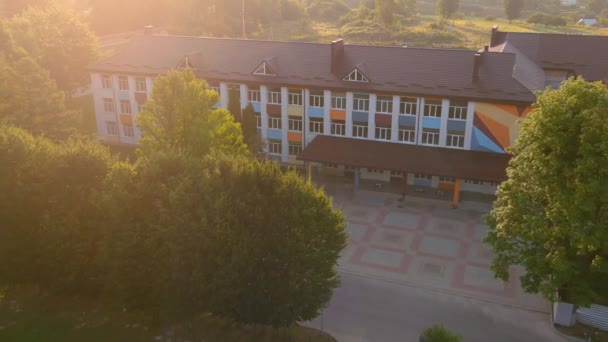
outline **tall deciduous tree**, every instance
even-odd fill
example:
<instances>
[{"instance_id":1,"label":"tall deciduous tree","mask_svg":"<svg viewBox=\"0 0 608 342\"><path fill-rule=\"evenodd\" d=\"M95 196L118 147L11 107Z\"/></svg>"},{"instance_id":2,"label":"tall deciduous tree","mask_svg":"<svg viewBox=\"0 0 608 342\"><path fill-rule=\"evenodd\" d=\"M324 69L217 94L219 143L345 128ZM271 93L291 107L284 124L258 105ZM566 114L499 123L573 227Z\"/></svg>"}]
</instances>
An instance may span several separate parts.
<instances>
[{"instance_id":1,"label":"tall deciduous tree","mask_svg":"<svg viewBox=\"0 0 608 342\"><path fill-rule=\"evenodd\" d=\"M88 83L88 74L84 68L96 60L99 55L97 39L87 26L75 12L59 5L52 3L39 7L31 7L21 13L7 20L5 24L6 30L16 45L24 50L42 67L50 73L51 78L55 80L60 90L70 92L77 87Z\"/></svg>"},{"instance_id":2,"label":"tall deciduous tree","mask_svg":"<svg viewBox=\"0 0 608 342\"><path fill-rule=\"evenodd\" d=\"M395 9L396 11L396 4L395 0L375 0L375 10L380 21L387 25L393 24Z\"/></svg>"},{"instance_id":3,"label":"tall deciduous tree","mask_svg":"<svg viewBox=\"0 0 608 342\"><path fill-rule=\"evenodd\" d=\"M506 16L510 23L515 19L519 19L524 6L524 0L504 0L504 8Z\"/></svg>"},{"instance_id":4,"label":"tall deciduous tree","mask_svg":"<svg viewBox=\"0 0 608 342\"><path fill-rule=\"evenodd\" d=\"M457 12L459 8L460 0L438 0L437 4L437 8L438 12L442 18L446 19L450 19Z\"/></svg>"},{"instance_id":5,"label":"tall deciduous tree","mask_svg":"<svg viewBox=\"0 0 608 342\"><path fill-rule=\"evenodd\" d=\"M539 292L552 300L558 292L564 299L581 305L608 300L608 292L605 285L608 281L608 143L608 88L599 82L588 83L581 79L567 81L557 90L546 90L539 97L535 108L523 122L520 134L514 146L510 151L513 155L508 171L509 179L500 185L494 207L487 220L491 228L486 241L491 244L496 254L492 267L497 277L508 280L510 265L520 265L526 268L526 274L521 277L523 288L529 292Z\"/></svg>"},{"instance_id":6,"label":"tall deciduous tree","mask_svg":"<svg viewBox=\"0 0 608 342\"><path fill-rule=\"evenodd\" d=\"M263 142L261 138L258 134L257 122L256 113L250 102L244 110L243 108L241 126L243 131L244 141L247 145L251 153L255 155L262 152L263 146Z\"/></svg>"},{"instance_id":7,"label":"tall deciduous tree","mask_svg":"<svg viewBox=\"0 0 608 342\"><path fill-rule=\"evenodd\" d=\"M212 109L213 105L219 101L218 94L209 89L205 81L197 78L191 70L176 71L155 79L151 95L137 119L137 123L141 127L143 136L140 140L141 149L148 152L171 149L180 150L195 155L202 156L209 153L213 149L218 149L228 153L237 154L247 153L247 148L243 141L243 135L239 124L235 122L231 114L223 109Z\"/></svg>"}]
</instances>

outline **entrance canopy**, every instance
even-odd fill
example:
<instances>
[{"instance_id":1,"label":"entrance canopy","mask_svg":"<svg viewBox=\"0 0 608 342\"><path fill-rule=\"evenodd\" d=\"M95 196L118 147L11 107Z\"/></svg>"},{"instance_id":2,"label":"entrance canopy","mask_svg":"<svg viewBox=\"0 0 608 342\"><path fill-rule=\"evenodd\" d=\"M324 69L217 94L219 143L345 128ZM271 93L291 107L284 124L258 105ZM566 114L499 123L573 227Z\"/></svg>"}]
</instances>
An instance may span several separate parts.
<instances>
[{"instance_id":1,"label":"entrance canopy","mask_svg":"<svg viewBox=\"0 0 608 342\"><path fill-rule=\"evenodd\" d=\"M483 181L500 182L507 179L506 168L511 155L490 152L468 151L455 149L386 142L322 135L318 135L307 146L297 159L304 161L343 165L351 167L361 167L430 175Z\"/></svg>"}]
</instances>

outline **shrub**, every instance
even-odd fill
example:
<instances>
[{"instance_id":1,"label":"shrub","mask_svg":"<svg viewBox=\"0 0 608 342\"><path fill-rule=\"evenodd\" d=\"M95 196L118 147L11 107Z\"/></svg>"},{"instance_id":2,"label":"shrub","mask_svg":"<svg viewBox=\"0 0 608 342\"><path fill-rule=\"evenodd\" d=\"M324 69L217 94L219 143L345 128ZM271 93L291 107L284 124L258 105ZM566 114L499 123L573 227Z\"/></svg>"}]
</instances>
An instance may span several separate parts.
<instances>
[{"instance_id":1,"label":"shrub","mask_svg":"<svg viewBox=\"0 0 608 342\"><path fill-rule=\"evenodd\" d=\"M551 26L566 26L567 24L567 20L564 18L560 16L547 16L545 19L544 25L545 24Z\"/></svg>"},{"instance_id":2,"label":"shrub","mask_svg":"<svg viewBox=\"0 0 608 342\"><path fill-rule=\"evenodd\" d=\"M497 19L493 16L489 15L485 17L484 20L489 21L494 21Z\"/></svg>"},{"instance_id":3,"label":"shrub","mask_svg":"<svg viewBox=\"0 0 608 342\"><path fill-rule=\"evenodd\" d=\"M301 8L298 3L293 0L282 0L281 3L281 15L284 20L295 20L300 18L301 16Z\"/></svg>"},{"instance_id":4,"label":"shrub","mask_svg":"<svg viewBox=\"0 0 608 342\"><path fill-rule=\"evenodd\" d=\"M545 15L541 13L537 12L528 17L527 22L533 24L544 24L545 22Z\"/></svg>"},{"instance_id":5,"label":"shrub","mask_svg":"<svg viewBox=\"0 0 608 342\"><path fill-rule=\"evenodd\" d=\"M314 0L308 8L308 13L311 17L315 19L330 20L335 20L347 14L351 11L350 7L342 0Z\"/></svg>"},{"instance_id":6,"label":"shrub","mask_svg":"<svg viewBox=\"0 0 608 342\"><path fill-rule=\"evenodd\" d=\"M422 336L422 341L427 342L461 342L462 338L459 336L452 333L441 325L433 325L423 331Z\"/></svg>"}]
</instances>

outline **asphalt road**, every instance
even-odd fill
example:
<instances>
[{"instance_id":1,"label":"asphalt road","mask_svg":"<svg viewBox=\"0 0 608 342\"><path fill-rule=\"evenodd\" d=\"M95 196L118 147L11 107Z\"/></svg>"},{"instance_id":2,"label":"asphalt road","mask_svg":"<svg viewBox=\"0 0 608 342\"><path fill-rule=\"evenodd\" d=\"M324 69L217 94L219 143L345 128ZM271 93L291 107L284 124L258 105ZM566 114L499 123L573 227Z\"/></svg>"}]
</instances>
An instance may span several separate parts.
<instances>
[{"instance_id":1,"label":"asphalt road","mask_svg":"<svg viewBox=\"0 0 608 342\"><path fill-rule=\"evenodd\" d=\"M342 273L342 285L335 292L329 306L323 312L322 316L306 325L329 332L341 342L362 341L386 342L397 341L418 341L419 334L424 328L437 323L442 324L452 331L462 336L465 342L489 341L496 342L525 342L566 341L552 330L548 314L478 300L432 290L379 280L356 275Z\"/></svg>"}]
</instances>

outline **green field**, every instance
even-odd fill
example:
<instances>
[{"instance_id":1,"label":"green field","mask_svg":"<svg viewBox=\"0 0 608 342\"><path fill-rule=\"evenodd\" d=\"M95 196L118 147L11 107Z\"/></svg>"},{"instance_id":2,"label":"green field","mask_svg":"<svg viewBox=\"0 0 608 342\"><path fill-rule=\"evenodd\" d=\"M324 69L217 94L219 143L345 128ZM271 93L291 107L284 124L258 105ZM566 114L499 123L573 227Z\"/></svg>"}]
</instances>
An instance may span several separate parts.
<instances>
[{"instance_id":1,"label":"green field","mask_svg":"<svg viewBox=\"0 0 608 342\"><path fill-rule=\"evenodd\" d=\"M437 16L422 15L411 19L409 24L394 28L387 28L374 23L357 23L341 26L329 23L311 21L301 21L287 22L269 29L254 34L249 38L291 41L323 42L325 43L338 38L344 38L348 44L403 45L425 47L437 47L478 49L489 43L492 26L498 25L500 31L552 33L597 35L608 35L608 28L585 27L576 25L562 26L550 26L531 24L521 21L514 21L510 23L506 20L500 18L489 21L482 18L473 17L449 21L449 25L440 30L430 28L432 23L437 23Z\"/></svg>"},{"instance_id":2,"label":"green field","mask_svg":"<svg viewBox=\"0 0 608 342\"><path fill-rule=\"evenodd\" d=\"M0 289L0 341L29 342L43 341L48 342L78 342L82 341L99 342L111 341L116 342L144 342L154 341L157 336L162 336L164 342L170 338L174 341L241 341L264 342L278 341L309 342L327 342L336 341L331 336L317 330L296 326L289 329L275 329L259 326L255 327L238 325L221 319L206 315L186 321L168 323L166 319L154 319L141 313L124 311L120 306L111 304L103 300L93 301L69 297L59 297L32 288L15 290Z\"/></svg>"}]
</instances>

